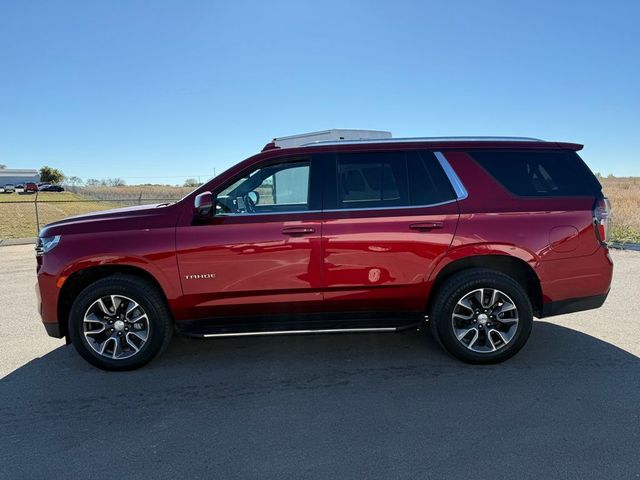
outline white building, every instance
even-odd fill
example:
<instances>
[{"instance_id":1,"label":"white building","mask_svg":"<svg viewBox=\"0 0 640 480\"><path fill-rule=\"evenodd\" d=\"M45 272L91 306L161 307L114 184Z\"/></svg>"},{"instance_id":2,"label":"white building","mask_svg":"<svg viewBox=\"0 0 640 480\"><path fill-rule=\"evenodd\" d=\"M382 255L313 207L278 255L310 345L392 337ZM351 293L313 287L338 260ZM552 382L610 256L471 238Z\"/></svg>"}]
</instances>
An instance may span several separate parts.
<instances>
[{"instance_id":1,"label":"white building","mask_svg":"<svg viewBox=\"0 0 640 480\"><path fill-rule=\"evenodd\" d=\"M22 184L29 182L38 183L40 180L38 170L32 169L0 169L0 188L7 184L11 184L15 185Z\"/></svg>"}]
</instances>

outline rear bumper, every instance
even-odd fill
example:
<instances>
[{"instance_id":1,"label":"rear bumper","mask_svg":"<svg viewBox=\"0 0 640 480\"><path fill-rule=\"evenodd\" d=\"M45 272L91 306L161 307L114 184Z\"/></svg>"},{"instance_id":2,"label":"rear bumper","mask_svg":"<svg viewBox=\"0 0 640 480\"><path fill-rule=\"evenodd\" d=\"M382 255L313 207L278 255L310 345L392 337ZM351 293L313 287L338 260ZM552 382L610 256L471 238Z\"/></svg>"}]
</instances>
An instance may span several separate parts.
<instances>
[{"instance_id":1,"label":"rear bumper","mask_svg":"<svg viewBox=\"0 0 640 480\"><path fill-rule=\"evenodd\" d=\"M558 315L599 308L603 305L608 295L608 291L606 294L584 297L574 298L551 302L544 304L539 318L548 317Z\"/></svg>"},{"instance_id":2,"label":"rear bumper","mask_svg":"<svg viewBox=\"0 0 640 480\"><path fill-rule=\"evenodd\" d=\"M601 297L605 298L611 286L613 270L613 263L606 246L602 246L589 256L571 257L553 260L542 261L535 267L540 283L543 307L544 310L547 304L565 304L570 305L579 300L591 297Z\"/></svg>"}]
</instances>

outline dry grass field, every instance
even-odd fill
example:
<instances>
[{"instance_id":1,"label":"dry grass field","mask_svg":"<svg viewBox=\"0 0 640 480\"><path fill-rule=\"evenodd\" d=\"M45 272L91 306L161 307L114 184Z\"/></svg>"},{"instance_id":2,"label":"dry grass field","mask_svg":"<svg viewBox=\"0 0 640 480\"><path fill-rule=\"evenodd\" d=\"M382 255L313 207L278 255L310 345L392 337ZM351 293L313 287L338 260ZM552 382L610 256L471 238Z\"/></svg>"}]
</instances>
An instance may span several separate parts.
<instances>
[{"instance_id":1,"label":"dry grass field","mask_svg":"<svg viewBox=\"0 0 640 480\"><path fill-rule=\"evenodd\" d=\"M192 188L163 186L142 186L108 187L91 187L73 188L74 192L50 193L39 193L38 199L39 226L66 217L95 211L139 204L178 200L193 190ZM612 241L625 243L640 243L640 177L628 177L626 178L600 178L604 193L612 201L613 215ZM0 239L25 238L37 235L35 208L35 194L0 194Z\"/></svg>"},{"instance_id":2,"label":"dry grass field","mask_svg":"<svg viewBox=\"0 0 640 480\"><path fill-rule=\"evenodd\" d=\"M91 186L75 188L70 189L86 197L103 200L151 200L157 199L166 200L179 200L195 189L192 187L177 187L157 185L142 185L138 186L113 187L103 186Z\"/></svg>"},{"instance_id":3,"label":"dry grass field","mask_svg":"<svg viewBox=\"0 0 640 480\"><path fill-rule=\"evenodd\" d=\"M10 239L32 237L37 236L37 230L35 200L35 194L0 194L0 239ZM106 201L94 202L86 202L86 197L70 192L55 193L51 192L43 192L38 194L38 216L40 226L69 216L78 215L95 211L126 206L121 202L110 202Z\"/></svg>"},{"instance_id":4,"label":"dry grass field","mask_svg":"<svg viewBox=\"0 0 640 480\"><path fill-rule=\"evenodd\" d=\"M38 197L38 218L40 227L54 221L67 217L102 210L148 203L157 203L178 200L194 189L190 188L163 186L146 186L104 187L98 186L94 187L72 188L73 191L57 192L39 192ZM0 239L9 239L33 237L37 235L36 207L35 207L36 195L19 193L11 194L0 193Z\"/></svg>"},{"instance_id":5,"label":"dry grass field","mask_svg":"<svg viewBox=\"0 0 640 480\"><path fill-rule=\"evenodd\" d=\"M600 181L603 186L603 192L610 200L612 204L612 213L613 223L612 236L613 240L623 243L629 242L636 243L640 243L640 177L623 177L617 178L601 178Z\"/></svg>"}]
</instances>

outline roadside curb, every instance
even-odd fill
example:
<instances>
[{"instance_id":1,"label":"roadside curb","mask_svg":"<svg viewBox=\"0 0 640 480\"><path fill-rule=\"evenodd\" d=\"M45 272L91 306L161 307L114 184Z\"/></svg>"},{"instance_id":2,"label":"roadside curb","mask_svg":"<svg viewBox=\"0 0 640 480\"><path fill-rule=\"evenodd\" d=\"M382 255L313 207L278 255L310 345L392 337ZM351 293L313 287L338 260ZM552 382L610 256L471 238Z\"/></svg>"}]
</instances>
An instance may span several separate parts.
<instances>
[{"instance_id":1,"label":"roadside curb","mask_svg":"<svg viewBox=\"0 0 640 480\"><path fill-rule=\"evenodd\" d=\"M21 245L35 244L37 240L37 237L28 237L30 238L12 239L0 239L0 246Z\"/></svg>"},{"instance_id":2,"label":"roadside curb","mask_svg":"<svg viewBox=\"0 0 640 480\"><path fill-rule=\"evenodd\" d=\"M609 246L611 248L619 249L623 250L640 251L640 244L634 243L626 243L622 244L618 243L610 243Z\"/></svg>"}]
</instances>

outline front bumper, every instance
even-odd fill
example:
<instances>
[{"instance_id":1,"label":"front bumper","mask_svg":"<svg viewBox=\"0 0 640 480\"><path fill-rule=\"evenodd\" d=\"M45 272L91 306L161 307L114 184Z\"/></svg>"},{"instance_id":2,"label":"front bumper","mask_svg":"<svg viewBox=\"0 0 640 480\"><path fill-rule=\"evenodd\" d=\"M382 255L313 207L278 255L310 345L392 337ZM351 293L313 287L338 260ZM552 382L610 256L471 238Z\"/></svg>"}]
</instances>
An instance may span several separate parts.
<instances>
[{"instance_id":1,"label":"front bumper","mask_svg":"<svg viewBox=\"0 0 640 480\"><path fill-rule=\"evenodd\" d=\"M66 335L61 331L60 326L58 323L45 323L43 324L48 335L55 338L62 338Z\"/></svg>"},{"instance_id":2,"label":"front bumper","mask_svg":"<svg viewBox=\"0 0 640 480\"><path fill-rule=\"evenodd\" d=\"M35 283L35 292L37 300L38 311L46 331L49 336L57 338L63 338L65 335L61 328L56 315L51 312L54 312L57 305L57 293L54 289L55 294L55 298L47 303L43 303L43 297L41 293L41 287L40 282ZM49 298L49 296L45 296L45 300Z\"/></svg>"}]
</instances>

